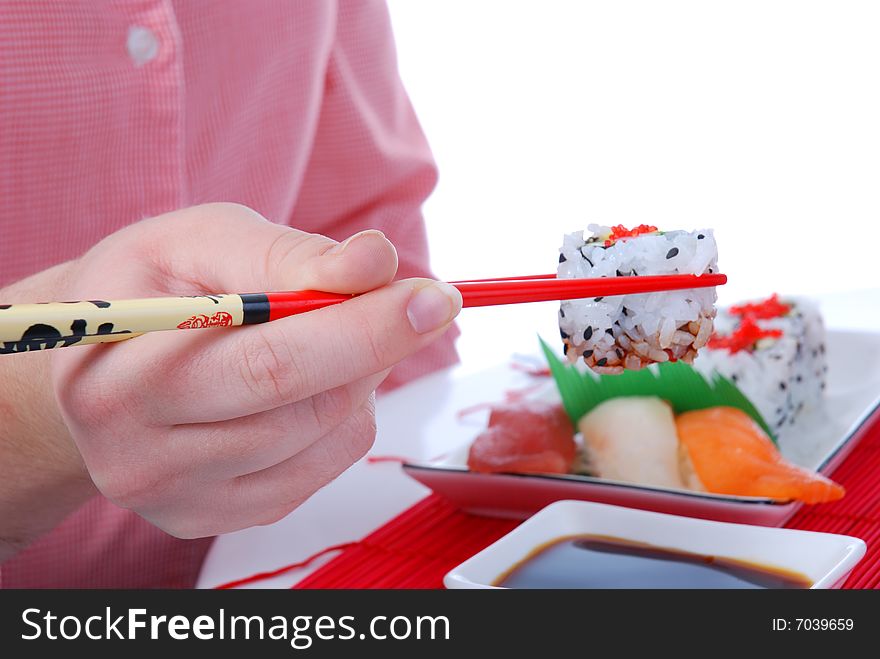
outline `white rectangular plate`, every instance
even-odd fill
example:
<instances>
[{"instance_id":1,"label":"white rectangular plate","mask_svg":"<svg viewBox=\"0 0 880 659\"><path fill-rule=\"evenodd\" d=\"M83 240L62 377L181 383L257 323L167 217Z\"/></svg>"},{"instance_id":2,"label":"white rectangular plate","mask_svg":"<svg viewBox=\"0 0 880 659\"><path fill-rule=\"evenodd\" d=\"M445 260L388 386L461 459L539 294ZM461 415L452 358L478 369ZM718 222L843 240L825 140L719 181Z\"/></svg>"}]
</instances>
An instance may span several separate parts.
<instances>
[{"instance_id":1,"label":"white rectangular plate","mask_svg":"<svg viewBox=\"0 0 880 659\"><path fill-rule=\"evenodd\" d=\"M814 589L838 588L852 569L864 555L866 547L862 540L848 536L709 521L577 501L560 501L549 506L491 545L452 570L443 578L446 588L498 588L490 585L537 548L560 537L575 535L592 535L607 536L673 550L733 559L793 571L809 578Z\"/></svg>"},{"instance_id":2,"label":"white rectangular plate","mask_svg":"<svg viewBox=\"0 0 880 659\"><path fill-rule=\"evenodd\" d=\"M483 474L469 471L466 466L468 446L481 429L459 425L461 437L450 438L447 445L457 447L441 458L424 462L407 462L402 467L408 475L471 513L500 517L525 518L555 501L566 499L583 500L709 519L779 527L796 512L801 504L754 497L741 497L644 486L577 475ZM829 367L825 406L821 412L801 419L780 437L780 448L784 456L793 462L829 475L849 453L880 413L880 333L841 331L829 331L827 339ZM405 404L406 395L402 390L400 403ZM492 401L472 400L474 404Z\"/></svg>"}]
</instances>

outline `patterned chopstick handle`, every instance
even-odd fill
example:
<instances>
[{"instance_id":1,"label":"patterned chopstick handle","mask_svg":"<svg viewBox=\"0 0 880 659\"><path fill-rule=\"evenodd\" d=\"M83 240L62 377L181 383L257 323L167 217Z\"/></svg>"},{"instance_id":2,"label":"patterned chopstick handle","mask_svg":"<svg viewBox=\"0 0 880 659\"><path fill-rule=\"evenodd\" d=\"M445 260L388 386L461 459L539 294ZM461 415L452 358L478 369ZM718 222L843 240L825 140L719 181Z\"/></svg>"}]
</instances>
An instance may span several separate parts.
<instances>
[{"instance_id":1,"label":"patterned chopstick handle","mask_svg":"<svg viewBox=\"0 0 880 659\"><path fill-rule=\"evenodd\" d=\"M109 302L98 300L74 302L0 305L0 354L6 354L124 340L146 332L166 330L225 327L269 321L269 303L267 294L228 294L159 298L135 299Z\"/></svg>"}]
</instances>

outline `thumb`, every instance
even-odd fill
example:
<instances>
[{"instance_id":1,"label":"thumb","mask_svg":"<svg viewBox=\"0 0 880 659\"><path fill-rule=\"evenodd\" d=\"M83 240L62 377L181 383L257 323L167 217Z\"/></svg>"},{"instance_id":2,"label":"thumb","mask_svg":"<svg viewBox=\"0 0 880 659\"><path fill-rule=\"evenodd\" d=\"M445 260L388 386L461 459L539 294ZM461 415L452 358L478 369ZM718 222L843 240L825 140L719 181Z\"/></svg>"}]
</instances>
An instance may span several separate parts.
<instances>
[{"instance_id":1,"label":"thumb","mask_svg":"<svg viewBox=\"0 0 880 659\"><path fill-rule=\"evenodd\" d=\"M147 230L152 240L151 251L161 255L161 262L171 279L192 282L211 292L223 293L310 289L339 293L362 293L385 285L395 277L398 262L395 248L379 230L365 230L340 243L319 234L313 234L270 222L251 209L237 204L215 203L189 208L153 218L130 228L125 231Z\"/></svg>"},{"instance_id":2,"label":"thumb","mask_svg":"<svg viewBox=\"0 0 880 659\"><path fill-rule=\"evenodd\" d=\"M307 257L297 265L300 250L295 249L278 263L277 267L282 271L288 268L296 268L297 288L314 289L338 293L362 293L384 286L394 279L398 265L396 249L380 230L370 229L360 232L339 243L323 236L310 234L314 243L334 242L329 248L319 248L317 254Z\"/></svg>"}]
</instances>

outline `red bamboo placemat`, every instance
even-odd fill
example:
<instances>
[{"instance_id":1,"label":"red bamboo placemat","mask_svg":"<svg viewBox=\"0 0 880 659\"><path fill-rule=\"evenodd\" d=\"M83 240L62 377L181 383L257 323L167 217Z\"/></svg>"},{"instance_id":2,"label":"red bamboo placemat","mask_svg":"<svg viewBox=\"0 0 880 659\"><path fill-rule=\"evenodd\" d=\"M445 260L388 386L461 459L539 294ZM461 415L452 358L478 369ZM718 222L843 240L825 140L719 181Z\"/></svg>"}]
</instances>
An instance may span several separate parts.
<instances>
[{"instance_id":1,"label":"red bamboo placemat","mask_svg":"<svg viewBox=\"0 0 880 659\"><path fill-rule=\"evenodd\" d=\"M451 569L516 527L520 521L488 518L463 513L438 495L430 495L360 541L349 546L337 557L297 584L294 588L442 588L442 578ZM867 432L859 444L834 473L834 478L848 490L846 496L837 502L815 506L804 506L785 526L793 528L851 535L864 539L868 547L866 556L853 571L844 588L880 588L880 422L876 422Z\"/></svg>"}]
</instances>

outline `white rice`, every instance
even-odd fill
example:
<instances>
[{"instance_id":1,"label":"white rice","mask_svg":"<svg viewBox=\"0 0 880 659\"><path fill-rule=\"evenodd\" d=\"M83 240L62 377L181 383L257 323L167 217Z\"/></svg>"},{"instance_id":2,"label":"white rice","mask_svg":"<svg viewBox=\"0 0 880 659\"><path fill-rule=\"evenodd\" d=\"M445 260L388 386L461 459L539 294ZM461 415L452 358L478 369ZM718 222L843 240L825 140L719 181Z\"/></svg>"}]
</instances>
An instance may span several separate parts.
<instances>
[{"instance_id":1,"label":"white rice","mask_svg":"<svg viewBox=\"0 0 880 659\"><path fill-rule=\"evenodd\" d=\"M572 361L582 358L589 367L599 373L620 373L624 368L637 369L651 363L675 359L691 362L711 334L717 296L714 288L695 289L566 301L561 303L559 325L568 358ZM712 230L659 232L618 240L606 248L603 238L611 232L608 227L590 225L593 236L584 239L583 231L569 234L564 237L557 274L558 278L586 278L678 274L700 274L717 272L717 247Z\"/></svg>"},{"instance_id":2,"label":"white rice","mask_svg":"<svg viewBox=\"0 0 880 659\"><path fill-rule=\"evenodd\" d=\"M784 434L804 414L820 406L826 384L827 367L824 324L817 306L808 300L788 298L781 301L791 307L791 312L781 317L754 321L762 328L783 330L782 337L761 339L752 350L742 350L732 353L726 349L705 348L694 364L696 368L706 374L717 372L734 382L756 407L775 434ZM741 318L723 311L718 314L717 325L721 335L731 334L739 325Z\"/></svg>"}]
</instances>

